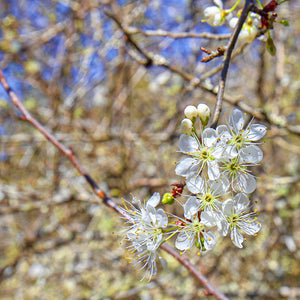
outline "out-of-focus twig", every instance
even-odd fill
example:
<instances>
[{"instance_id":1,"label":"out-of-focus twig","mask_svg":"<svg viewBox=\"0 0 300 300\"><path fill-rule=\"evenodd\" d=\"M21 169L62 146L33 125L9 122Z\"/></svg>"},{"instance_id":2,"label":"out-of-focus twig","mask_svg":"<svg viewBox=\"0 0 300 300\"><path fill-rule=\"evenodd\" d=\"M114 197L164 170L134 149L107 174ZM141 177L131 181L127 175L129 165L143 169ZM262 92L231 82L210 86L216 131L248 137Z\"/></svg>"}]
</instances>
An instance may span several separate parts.
<instances>
[{"instance_id":1,"label":"out-of-focus twig","mask_svg":"<svg viewBox=\"0 0 300 300\"><path fill-rule=\"evenodd\" d=\"M170 32L162 30L143 30L135 28L130 26L127 30L128 33L133 35L134 34L140 34L144 36L153 36L170 37L175 39L186 38L202 38L220 40L224 39L228 39L230 38L230 34L214 34L206 32L199 33L193 32Z\"/></svg>"},{"instance_id":2,"label":"out-of-focus twig","mask_svg":"<svg viewBox=\"0 0 300 300\"><path fill-rule=\"evenodd\" d=\"M55 146L68 158L80 174L84 176L86 180L92 188L94 193L103 200L105 204L113 209L120 214L129 219L129 217L124 211L99 188L97 184L91 176L85 170L76 157L72 149L66 147L56 139L57 138L53 135L41 124L33 117L31 115L8 84L3 74L2 70L0 70L0 82L4 88L10 98L12 102L23 114L22 119L26 121L35 127L39 131ZM199 282L204 286L208 293L214 296L220 300L228 300L228 298L209 282L209 280L196 269L187 259L183 257L174 249L166 244L162 246L162 250L163 249L174 257L189 270L190 273L194 275Z\"/></svg>"},{"instance_id":3,"label":"out-of-focus twig","mask_svg":"<svg viewBox=\"0 0 300 300\"><path fill-rule=\"evenodd\" d=\"M106 15L113 19L126 36L127 42L144 58L141 58L132 51L128 52L132 57L136 61L147 68L151 66L160 66L165 68L174 73L179 75L189 83L187 89L194 88L200 88L214 95L219 94L212 89L203 84L203 80L215 74L225 67L222 66L217 67L214 69L209 71L201 76L200 78L192 74L190 74L182 70L175 65L171 65L165 58L159 55L151 54L143 49L132 39L131 34L115 14L107 10L105 10ZM258 120L266 122L272 125L276 125L277 127L286 129L291 133L299 135L300 131L298 127L276 122L273 117L272 121L265 111L251 107L249 104L242 101L240 97L235 99L224 95L224 89L223 87L222 97L219 98L239 108L258 119ZM232 54L233 46L230 53L231 54L230 59L238 55L248 44L244 43ZM220 99L216 106L218 116L214 116L216 120L219 116L222 104ZM229 56L229 52L226 51L225 59ZM228 63L226 74L227 74L229 64ZM252 7L251 0L250 2L250 8ZM213 120L210 124L214 124Z\"/></svg>"}]
</instances>

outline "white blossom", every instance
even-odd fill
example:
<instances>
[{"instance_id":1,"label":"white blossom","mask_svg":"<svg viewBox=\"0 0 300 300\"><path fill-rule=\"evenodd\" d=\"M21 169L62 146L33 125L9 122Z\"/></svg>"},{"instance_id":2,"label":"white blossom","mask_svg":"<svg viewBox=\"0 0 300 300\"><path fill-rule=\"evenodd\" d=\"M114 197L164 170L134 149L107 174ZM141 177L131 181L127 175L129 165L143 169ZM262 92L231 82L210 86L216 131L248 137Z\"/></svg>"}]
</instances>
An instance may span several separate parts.
<instances>
[{"instance_id":1,"label":"white blossom","mask_svg":"<svg viewBox=\"0 0 300 300\"><path fill-rule=\"evenodd\" d=\"M253 25L244 24L244 25L241 30L238 39L238 41L241 42L251 43L256 38L258 31L257 27Z\"/></svg>"},{"instance_id":2,"label":"white blossom","mask_svg":"<svg viewBox=\"0 0 300 300\"><path fill-rule=\"evenodd\" d=\"M189 197L185 204L183 205L184 209L184 214L185 218L190 219L199 212L201 212L201 220L203 220L207 226L217 226L219 230L223 235L227 234L228 225L224 216L221 209L223 203L220 201L220 197L226 194L229 186L228 180L224 177L217 180L210 180L207 182L205 182L201 185L197 185L193 186L194 192L198 195Z\"/></svg>"},{"instance_id":3,"label":"white blossom","mask_svg":"<svg viewBox=\"0 0 300 300\"><path fill-rule=\"evenodd\" d=\"M217 135L215 130L211 128L204 129L200 140L194 133L191 137L183 134L180 136L179 143L179 147L181 152L188 155L188 157L180 161L177 165L175 169L176 174L183 176L187 179L187 185L189 181L202 181L200 174L203 169L207 166L207 170L209 179L213 180L219 178L220 175L218 163L218 158L220 158L223 150L221 146L220 148L217 143Z\"/></svg>"},{"instance_id":4,"label":"white blossom","mask_svg":"<svg viewBox=\"0 0 300 300\"><path fill-rule=\"evenodd\" d=\"M256 180L254 176L250 172L247 168L248 165L255 165L250 162L252 158L253 161L258 160L262 157L259 155L255 156L248 153L246 148L246 151L245 155L243 155L244 151L241 151L241 155L235 157L227 162L224 162L221 168L223 176L225 176L229 179L232 189L237 192L243 192L248 194L253 192L256 188ZM260 151L262 150L257 147ZM252 147L253 146L247 146ZM261 154L262 156L262 151Z\"/></svg>"},{"instance_id":5,"label":"white blossom","mask_svg":"<svg viewBox=\"0 0 300 300\"><path fill-rule=\"evenodd\" d=\"M181 226L175 242L175 247L181 251L185 251L191 249L194 244L198 249L202 252L210 250L215 246L216 242L215 235L211 232L206 232L204 223L200 221L197 215L192 218L192 220L188 220L184 221L184 225Z\"/></svg>"},{"instance_id":6,"label":"white blossom","mask_svg":"<svg viewBox=\"0 0 300 300\"><path fill-rule=\"evenodd\" d=\"M215 2L216 6L210 6L204 9L204 15L206 19L204 21L211 25L212 26L219 26L223 24L225 20L225 18L223 15L223 5L222 1L218 0L213 1Z\"/></svg>"},{"instance_id":7,"label":"white blossom","mask_svg":"<svg viewBox=\"0 0 300 300\"><path fill-rule=\"evenodd\" d=\"M243 114L240 110L236 109L230 114L229 121L229 128L225 125L218 126L216 130L218 138L223 142L223 146L225 146L223 154L226 153L227 158L231 159L235 157L242 148L251 145L255 144L265 135L267 130L266 126L259 124L251 124L251 121L244 130L244 119ZM256 147L256 151L258 155L262 158L262 153ZM258 163L259 161L255 162Z\"/></svg>"},{"instance_id":8,"label":"white blossom","mask_svg":"<svg viewBox=\"0 0 300 300\"><path fill-rule=\"evenodd\" d=\"M156 260L157 254L156 252L162 241L163 233L163 229L167 227L168 219L167 214L160 208L156 210L155 208L160 201L160 197L159 193L154 193L150 199L146 203L142 204L140 200L133 198L133 203L137 205L137 208L129 202L124 202L125 207L124 212L131 217L127 218L125 223L127 226L123 232L124 238L132 244L128 248L128 249L133 258L134 262L138 269L146 268L145 276L148 272L150 278L156 274Z\"/></svg>"},{"instance_id":9,"label":"white blossom","mask_svg":"<svg viewBox=\"0 0 300 300\"><path fill-rule=\"evenodd\" d=\"M255 212L247 213L247 211L249 208L249 200L248 196L242 193L237 193L233 199L229 199L224 202L222 206L223 213L224 213L229 224L231 232L231 239L234 245L240 248L244 247L242 244L244 240L243 235L239 232L242 231L249 235L254 235L260 230L261 226L257 219Z\"/></svg>"}]
</instances>

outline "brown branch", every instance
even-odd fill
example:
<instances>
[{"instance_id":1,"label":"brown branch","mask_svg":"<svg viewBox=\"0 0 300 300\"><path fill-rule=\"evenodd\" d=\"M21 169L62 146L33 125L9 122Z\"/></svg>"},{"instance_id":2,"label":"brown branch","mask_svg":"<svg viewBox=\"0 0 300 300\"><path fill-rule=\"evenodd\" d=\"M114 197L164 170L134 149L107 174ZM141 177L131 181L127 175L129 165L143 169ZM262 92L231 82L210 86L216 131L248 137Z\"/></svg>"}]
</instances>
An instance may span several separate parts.
<instances>
[{"instance_id":1,"label":"brown branch","mask_svg":"<svg viewBox=\"0 0 300 300\"><path fill-rule=\"evenodd\" d=\"M251 8L253 6L252 1L253 0L245 0L245 4L236 26L228 43L227 48L225 55L222 72L221 73L221 77L219 83L218 90L217 99L214 111L211 119L208 125L210 127L215 127L218 121L221 109L222 109L222 104L224 93L226 80L230 62L231 58L231 55L238 38L239 34Z\"/></svg>"},{"instance_id":2,"label":"brown branch","mask_svg":"<svg viewBox=\"0 0 300 300\"><path fill-rule=\"evenodd\" d=\"M47 131L47 129L34 118L33 118L29 112L24 106L15 93L8 84L3 74L2 70L0 70L0 82L4 88L11 100L14 105L22 112L23 116L23 120L28 122L36 128L40 132L55 146L68 158L80 174L84 176L86 180L92 188L94 193L103 200L105 204L113 209L120 214L129 219L129 216L112 200L100 189L94 180L85 170L76 157L74 153L71 148L68 148L58 141L54 135ZM228 298L219 291L209 282L207 278L203 275L186 259L182 257L178 254L176 250L165 244L162 247L163 249L173 256L182 264L200 281L210 294L221 300L228 300Z\"/></svg>"},{"instance_id":3,"label":"brown branch","mask_svg":"<svg viewBox=\"0 0 300 300\"><path fill-rule=\"evenodd\" d=\"M188 269L190 273L194 275L194 277L198 280L204 285L206 289L209 294L214 296L218 299L223 300L229 300L229 298L227 297L215 288L208 280L205 276L200 273L199 272L189 261L189 260L180 255L175 249L166 244L164 244L160 247L162 248L167 252L170 254L178 261Z\"/></svg>"},{"instance_id":4,"label":"brown branch","mask_svg":"<svg viewBox=\"0 0 300 300\"><path fill-rule=\"evenodd\" d=\"M200 47L200 49L204 52L208 54L209 55L205 57L200 61L205 63L210 61L217 57L223 56L226 50L226 47L218 47L215 51L211 51L203 47Z\"/></svg>"},{"instance_id":5,"label":"brown branch","mask_svg":"<svg viewBox=\"0 0 300 300\"><path fill-rule=\"evenodd\" d=\"M167 60L163 57L159 55L151 55L146 51L141 48L132 38L131 35L127 29L118 18L115 14L107 10L104 11L109 17L113 19L128 39L127 42L129 42L138 53L142 55L146 59L142 59L136 55L133 51L129 53L132 57L136 61L147 68L151 66L160 66L165 68L170 71L179 75L190 84L186 88L188 91L192 88L200 88L214 95L218 94L211 89L206 86L202 83L205 79L211 76L224 69L224 65L215 68L202 75L200 78L194 75L188 73L182 70L176 66L169 64ZM260 121L264 121L272 125L282 128L286 129L291 133L299 135L300 134L300 130L299 126L291 126L287 124L281 124L278 122L276 122L267 115L265 111L253 108L245 102L241 101L240 97L235 99L230 97L224 96L224 88L223 93L221 99L241 109L247 113L250 114ZM231 56L230 60L234 57L241 53L248 44L244 43L234 52L232 53L233 47L231 50ZM218 118L222 107L222 100L220 105L218 105ZM256 35L259 36L264 33L261 32ZM226 59L227 52L226 52L225 59ZM227 70L228 72L228 65Z\"/></svg>"},{"instance_id":6,"label":"brown branch","mask_svg":"<svg viewBox=\"0 0 300 300\"><path fill-rule=\"evenodd\" d=\"M209 71L201 76L200 78L194 75L188 73L182 70L176 66L169 64L167 60L163 57L159 55L151 55L146 51L141 48L132 38L131 35L127 29L118 18L115 14L107 10L104 11L109 17L113 19L126 36L127 42L129 42L136 51L144 57L144 59L142 59L136 55L133 51L129 53L137 62L147 68L151 66L160 66L165 68L174 73L178 74L185 80L189 82L189 86L186 88L187 90L198 87L214 95L218 95L218 94L203 84L203 80L213 75L223 69L224 71L224 64L214 69ZM222 97L220 97L221 104L218 105L218 109L217 113L219 118L220 111L222 106L222 100L223 100L237 107L250 114L259 120L264 121L272 125L282 128L286 129L290 132L298 135L300 134L300 130L299 126L291 126L287 124L281 124L276 122L267 115L265 111L253 108L245 102L241 101L240 97L235 99L230 97L224 96L224 88L222 92ZM231 56L229 60L241 53L242 51L248 44L244 43L234 52L232 54L233 47L230 51ZM225 60L228 54L229 58L229 52L226 50ZM257 36L263 35L263 32L259 32ZM228 68L228 64L225 79L226 79ZM250 8L253 7L251 3ZM237 42L235 40L234 44Z\"/></svg>"}]
</instances>

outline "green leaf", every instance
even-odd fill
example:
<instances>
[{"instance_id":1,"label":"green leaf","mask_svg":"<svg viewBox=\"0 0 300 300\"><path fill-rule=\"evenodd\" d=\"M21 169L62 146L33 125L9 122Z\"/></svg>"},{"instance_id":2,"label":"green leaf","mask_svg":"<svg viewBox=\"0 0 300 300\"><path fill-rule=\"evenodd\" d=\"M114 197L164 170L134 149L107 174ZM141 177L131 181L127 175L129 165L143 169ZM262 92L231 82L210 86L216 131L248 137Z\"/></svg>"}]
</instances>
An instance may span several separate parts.
<instances>
[{"instance_id":1,"label":"green leaf","mask_svg":"<svg viewBox=\"0 0 300 300\"><path fill-rule=\"evenodd\" d=\"M269 36L266 43L266 48L269 53L273 56L276 54L276 47L274 43L272 38Z\"/></svg>"},{"instance_id":2,"label":"green leaf","mask_svg":"<svg viewBox=\"0 0 300 300\"><path fill-rule=\"evenodd\" d=\"M290 25L288 21L286 20L281 20L276 22L279 23L287 27L288 26Z\"/></svg>"}]
</instances>

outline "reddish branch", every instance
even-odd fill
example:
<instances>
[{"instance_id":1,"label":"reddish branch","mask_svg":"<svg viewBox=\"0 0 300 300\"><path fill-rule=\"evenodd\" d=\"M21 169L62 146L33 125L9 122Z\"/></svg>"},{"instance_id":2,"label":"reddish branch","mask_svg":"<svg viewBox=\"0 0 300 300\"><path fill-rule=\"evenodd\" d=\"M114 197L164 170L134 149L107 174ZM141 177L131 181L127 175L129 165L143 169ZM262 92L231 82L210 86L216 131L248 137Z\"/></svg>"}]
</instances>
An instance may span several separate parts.
<instances>
[{"instance_id":1,"label":"reddish branch","mask_svg":"<svg viewBox=\"0 0 300 300\"><path fill-rule=\"evenodd\" d=\"M106 195L104 191L99 188L97 184L94 180L87 172L80 163L76 157L72 149L66 147L56 139L56 137L49 132L45 127L34 118L24 106L15 93L11 88L7 82L3 74L2 70L0 70L0 82L4 88L10 98L12 102L22 113L22 120L29 122L31 124L39 131L54 145L67 157L82 176L84 176L89 185L92 187L93 191L99 198L103 200L105 204L123 216L128 217L118 205ZM208 293L214 296L218 299L223 300L228 300L228 298L209 282L207 278L198 271L187 259L179 255L176 250L169 246L165 244L161 246L165 251L169 253L188 269L190 273L194 275L199 282L204 286Z\"/></svg>"}]
</instances>

